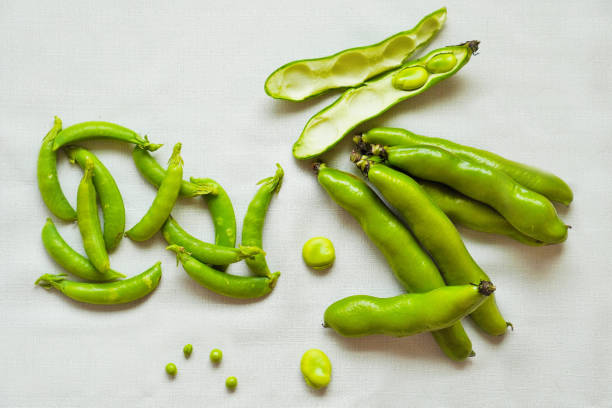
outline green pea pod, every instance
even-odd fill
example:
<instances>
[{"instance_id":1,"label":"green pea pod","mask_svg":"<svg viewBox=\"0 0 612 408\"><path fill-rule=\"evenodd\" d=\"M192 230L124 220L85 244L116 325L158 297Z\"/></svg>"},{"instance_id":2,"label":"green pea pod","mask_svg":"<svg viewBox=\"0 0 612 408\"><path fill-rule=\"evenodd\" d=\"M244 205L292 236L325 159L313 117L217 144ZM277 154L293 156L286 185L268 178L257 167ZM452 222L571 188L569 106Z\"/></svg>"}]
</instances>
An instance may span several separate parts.
<instances>
[{"instance_id":1,"label":"green pea pod","mask_svg":"<svg viewBox=\"0 0 612 408\"><path fill-rule=\"evenodd\" d=\"M49 255L62 267L68 272L80 278L95 282L113 281L125 277L125 275L110 269L104 274L99 273L89 260L77 252L68 245L61 236L50 218L48 217L41 234L43 244Z\"/></svg>"},{"instance_id":2,"label":"green pea pod","mask_svg":"<svg viewBox=\"0 0 612 408\"><path fill-rule=\"evenodd\" d=\"M110 122L90 121L73 125L59 132L53 143L53 150L58 150L60 147L80 141L96 139L110 139L135 144L146 150L154 151L160 148L162 144L153 144L149 142L147 137L141 137L136 132L124 127Z\"/></svg>"},{"instance_id":3,"label":"green pea pod","mask_svg":"<svg viewBox=\"0 0 612 408\"><path fill-rule=\"evenodd\" d=\"M307 122L299 138L293 146L293 155L299 159L308 159L318 156L332 148L350 131L363 122L377 116L402 101L418 95L444 79L448 78L461 69L478 49L479 41L471 41L460 45L441 48L431 52L424 57L407 63L401 67L366 82L361 86L348 89L333 103L316 114Z\"/></svg>"},{"instance_id":4,"label":"green pea pod","mask_svg":"<svg viewBox=\"0 0 612 408\"><path fill-rule=\"evenodd\" d=\"M504 235L524 244L532 246L541 246L545 243L536 240L518 231L500 214L491 207L480 202L472 199L454 190L438 183L429 182L422 180L417 180L423 189L429 196L434 203L456 224L478 231Z\"/></svg>"},{"instance_id":5,"label":"green pea pod","mask_svg":"<svg viewBox=\"0 0 612 408\"><path fill-rule=\"evenodd\" d=\"M265 218L272 196L280 190L284 173L282 167L276 163L277 170L274 176L262 180L257 183L261 186L250 203L243 222L242 239L242 245L263 248L263 241L262 237ZM247 258L245 261L250 270L256 274L262 276L271 276L264 254L259 254L252 258Z\"/></svg>"},{"instance_id":6,"label":"green pea pod","mask_svg":"<svg viewBox=\"0 0 612 408\"><path fill-rule=\"evenodd\" d=\"M193 279L202 286L218 294L234 298L248 299L261 297L270 293L275 286L280 273L276 272L269 277L250 277L238 276L225 273L212 268L198 261L194 258L182 247L175 245L171 245L166 248L177 254L177 258L181 263L186 273Z\"/></svg>"},{"instance_id":7,"label":"green pea pod","mask_svg":"<svg viewBox=\"0 0 612 408\"><path fill-rule=\"evenodd\" d=\"M62 191L57 174L57 155L53 148L55 139L62 128L62 121L57 117L55 117L53 127L47 134L43 140L39 153L37 163L37 176L38 186L42 197L47 207L54 215L63 220L68 221L72 221L76 220L77 216L76 212L70 204Z\"/></svg>"},{"instance_id":8,"label":"green pea pod","mask_svg":"<svg viewBox=\"0 0 612 408\"><path fill-rule=\"evenodd\" d=\"M148 151L136 145L133 150L132 156L138 170L145 178L148 181L156 187L159 188L163 180L166 175L166 171ZM216 187L213 185L206 183L202 183L198 185L183 180L181 181L180 196L187 197L192 197L200 195L217 194Z\"/></svg>"},{"instance_id":9,"label":"green pea pod","mask_svg":"<svg viewBox=\"0 0 612 408\"><path fill-rule=\"evenodd\" d=\"M146 271L131 278L116 282L98 283L89 283L70 281L65 278L65 274L53 275L49 274L45 274L38 278L35 284L39 284L46 289L55 288L71 299L85 303L105 305L121 304L131 302L140 299L152 292L158 285L162 274L161 263L159 262Z\"/></svg>"},{"instance_id":10,"label":"green pea pod","mask_svg":"<svg viewBox=\"0 0 612 408\"><path fill-rule=\"evenodd\" d=\"M442 8L424 17L412 30L400 32L376 44L348 49L326 57L294 61L280 67L267 78L265 85L265 90L267 94L275 98L293 101L301 101L321 94L331 89L357 86L364 81L381 73L397 67L414 52L429 43L442 27L446 19L446 8Z\"/></svg>"},{"instance_id":11,"label":"green pea pod","mask_svg":"<svg viewBox=\"0 0 612 408\"><path fill-rule=\"evenodd\" d=\"M491 206L518 230L534 239L547 243L559 243L567 238L567 226L560 220L552 203L543 196L520 185L505 173L459 157L445 150L433 146L397 147L384 148L379 145L373 145L373 152L381 156L391 165L421 179L443 183L468 196Z\"/></svg>"},{"instance_id":12,"label":"green pea pod","mask_svg":"<svg viewBox=\"0 0 612 408\"><path fill-rule=\"evenodd\" d=\"M363 295L350 296L334 303L327 308L324 315L324 326L333 328L339 334L349 337L358 337L376 334L382 334L399 337L412 335L423 332L442 329L451 326L476 309L495 291L495 286L487 281L481 281L480 284L442 287L423 293L411 293L388 298L381 298Z\"/></svg>"},{"instance_id":13,"label":"green pea pod","mask_svg":"<svg viewBox=\"0 0 612 408\"><path fill-rule=\"evenodd\" d=\"M468 252L458 232L453 224L448 218L434 203L416 181L404 174L382 164L358 158L353 155L352 158L377 190L378 189L386 201L400 213L409 228L423 248L430 254L448 285L463 285L480 281L491 281L485 272L481 269ZM490 296L480 307L472 312L471 316L478 326L490 335L500 335L506 332L507 323L497 308L494 296Z\"/></svg>"},{"instance_id":14,"label":"green pea pod","mask_svg":"<svg viewBox=\"0 0 612 408\"><path fill-rule=\"evenodd\" d=\"M150 239L155 233L159 231L169 216L179 195L183 174L183 161L180 155L181 147L181 143L177 143L174 147L173 152L169 160L168 168L165 176L159 188L156 196L150 208L140 221L125 234L134 241L144 241Z\"/></svg>"},{"instance_id":15,"label":"green pea pod","mask_svg":"<svg viewBox=\"0 0 612 408\"><path fill-rule=\"evenodd\" d=\"M122 197L114 179L107 169L94 154L81 147L75 146L70 146L66 148L67 155L72 163L78 163L83 169L88 159L93 162L93 182L102 210L104 223L103 236L107 251L110 251L116 247L122 239L125 227L125 209Z\"/></svg>"},{"instance_id":16,"label":"green pea pod","mask_svg":"<svg viewBox=\"0 0 612 408\"><path fill-rule=\"evenodd\" d=\"M176 221L173 217L169 217L162 229L163 236L167 243L171 245L174 244L182 247L194 257L201 262L214 265L227 265L263 253L262 249L255 247L249 247L241 246L238 248L216 245L204 242L192 236L183 229Z\"/></svg>"},{"instance_id":17,"label":"green pea pod","mask_svg":"<svg viewBox=\"0 0 612 408\"><path fill-rule=\"evenodd\" d=\"M377 144L385 146L404 146L409 147L419 145L429 145L441 148L454 154L463 159L475 162L487 167L493 168L502 171L511 177L518 183L531 190L541 194L554 201L569 205L573 198L573 193L569 186L560 178L552 174L524 164L509 160L493 153L484 150L462 145L443 139L418 135L403 129L382 127L371 129L360 136L356 136L354 140L363 148L367 148L367 144Z\"/></svg>"},{"instance_id":18,"label":"green pea pod","mask_svg":"<svg viewBox=\"0 0 612 408\"><path fill-rule=\"evenodd\" d=\"M319 163L315 163L314 167L318 175L318 181L336 203L349 212L359 223L368 237L382 252L398 280L408 292L422 293L445 286L445 282L431 259L425 254L409 231L403 225L386 207L374 192L360 179L350 174L331 168ZM461 360L473 355L471 342L460 322L452 326L432 333L439 346L447 356L454 360Z\"/></svg>"},{"instance_id":19,"label":"green pea pod","mask_svg":"<svg viewBox=\"0 0 612 408\"><path fill-rule=\"evenodd\" d=\"M79 229L83 240L83 245L86 253L89 259L94 266L100 273L105 274L109 271L110 267L109 258L106 249L102 231L98 215L98 209L96 199L96 193L92 178L94 165L92 160L88 159L85 164L85 169L83 177L79 185L77 193L77 216Z\"/></svg>"}]
</instances>

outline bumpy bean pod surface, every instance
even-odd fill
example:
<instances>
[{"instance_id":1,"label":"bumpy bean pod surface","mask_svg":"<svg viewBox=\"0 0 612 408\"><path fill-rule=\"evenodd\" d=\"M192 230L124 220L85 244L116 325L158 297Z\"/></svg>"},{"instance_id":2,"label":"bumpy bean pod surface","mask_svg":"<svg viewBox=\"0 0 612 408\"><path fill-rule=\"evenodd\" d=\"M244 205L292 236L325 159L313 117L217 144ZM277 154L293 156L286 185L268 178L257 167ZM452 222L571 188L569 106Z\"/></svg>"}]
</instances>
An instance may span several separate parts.
<instances>
[{"instance_id":1,"label":"bumpy bean pod surface","mask_svg":"<svg viewBox=\"0 0 612 408\"><path fill-rule=\"evenodd\" d=\"M559 243L567 238L567 226L560 220L552 203L545 197L522 186L505 173L459 157L445 150L432 146L401 147L401 146L377 149L374 144L373 152L378 153L393 166L422 179L443 183L468 196L489 205L495 209L520 232L544 243Z\"/></svg>"},{"instance_id":2,"label":"bumpy bean pod surface","mask_svg":"<svg viewBox=\"0 0 612 408\"><path fill-rule=\"evenodd\" d=\"M43 140L39 153L37 163L37 176L38 186L42 197L47 207L54 215L63 220L68 221L72 221L76 220L77 216L76 212L70 204L62 191L57 173L57 154L53 149L53 145L56 138L62 127L62 121L57 117L55 117L53 127L47 134Z\"/></svg>"},{"instance_id":3,"label":"bumpy bean pod surface","mask_svg":"<svg viewBox=\"0 0 612 408\"><path fill-rule=\"evenodd\" d=\"M462 285L480 281L489 281L490 279L474 260L467 250L458 231L450 220L432 201L416 181L407 175L379 163L372 162L365 159L360 159L357 164L375 187L379 190L387 202L399 212L409 228L423 248L430 254L448 285ZM497 307L494 296L492 296L470 315L480 328L492 335L500 335L505 333L507 324Z\"/></svg>"},{"instance_id":4,"label":"bumpy bean pod surface","mask_svg":"<svg viewBox=\"0 0 612 408\"><path fill-rule=\"evenodd\" d=\"M382 334L399 337L412 335L423 332L437 330L450 326L456 323L479 307L495 291L495 287L489 281L481 281L479 285L466 285L441 287L425 293L411 293L388 298L381 298L364 295L349 296L334 303L327 308L324 315L324 326L333 328L339 334L349 337L357 337L378 334Z\"/></svg>"},{"instance_id":5,"label":"bumpy bean pod surface","mask_svg":"<svg viewBox=\"0 0 612 408\"><path fill-rule=\"evenodd\" d=\"M349 212L359 223L368 237L382 252L398 280L407 291L416 293L425 292L446 285L434 263L422 249L408 230L386 207L374 192L367 186L365 182L350 174L317 163L314 167L318 174L318 181L336 203ZM460 322L452 326L432 333L439 345L446 355L455 360L461 360L473 354L471 342Z\"/></svg>"},{"instance_id":6,"label":"bumpy bean pod surface","mask_svg":"<svg viewBox=\"0 0 612 408\"><path fill-rule=\"evenodd\" d=\"M368 79L398 66L415 51L424 46L433 38L442 27L446 19L446 9L442 8L424 17L413 29L398 33L376 44L344 50L333 55L321 58L301 60L288 63L279 68L268 77L265 84L265 90L267 94L275 98L297 101L301 101L320 94L330 89L356 86Z\"/></svg>"},{"instance_id":7,"label":"bumpy bean pod surface","mask_svg":"<svg viewBox=\"0 0 612 408\"><path fill-rule=\"evenodd\" d=\"M159 262L143 273L122 281L102 283L85 283L66 280L65 275L54 275L46 274L41 276L34 284L39 284L47 289L55 288L67 296L77 301L86 303L107 305L127 303L141 298L152 292L158 285L162 274L161 263Z\"/></svg>"},{"instance_id":8,"label":"bumpy bean pod surface","mask_svg":"<svg viewBox=\"0 0 612 408\"><path fill-rule=\"evenodd\" d=\"M348 89L333 103L316 114L307 122L299 138L293 146L293 155L299 159L306 159L315 157L320 155L334 146L348 133L359 124L380 114L402 101L420 94L444 79L448 78L461 69L470 59L471 55L478 50L478 41L471 41L461 45L445 47L431 52L424 57L407 63L400 68L389 72L365 83L361 86ZM437 62L436 68L429 72L428 68L432 62ZM450 53L454 58L447 58ZM454 66L449 64L454 61Z\"/></svg>"},{"instance_id":9,"label":"bumpy bean pod surface","mask_svg":"<svg viewBox=\"0 0 612 408\"><path fill-rule=\"evenodd\" d=\"M569 205L573 198L573 193L570 187L562 179L555 175L527 165L507 159L491 152L459 144L443 139L418 135L405 129L381 127L371 129L363 134L357 141L362 141L369 144L379 144L385 146L401 146L432 145L448 151L462 158L502 171L510 176L518 183L531 190L541 194L554 201Z\"/></svg>"}]
</instances>

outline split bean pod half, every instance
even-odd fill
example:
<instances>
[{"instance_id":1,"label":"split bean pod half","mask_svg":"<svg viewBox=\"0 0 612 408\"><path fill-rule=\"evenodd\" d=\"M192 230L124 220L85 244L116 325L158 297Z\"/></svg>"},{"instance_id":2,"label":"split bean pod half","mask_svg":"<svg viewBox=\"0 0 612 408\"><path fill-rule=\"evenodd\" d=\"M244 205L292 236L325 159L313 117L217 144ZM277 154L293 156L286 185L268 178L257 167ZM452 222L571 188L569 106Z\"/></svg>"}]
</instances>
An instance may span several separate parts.
<instances>
[{"instance_id":1,"label":"split bean pod half","mask_svg":"<svg viewBox=\"0 0 612 408\"><path fill-rule=\"evenodd\" d=\"M315 163L314 167L318 180L321 185L335 202L350 213L359 223L368 237L379 249L383 254L391 267L396 277L408 292L422 293L446 285L436 266L429 256L424 252L407 228L392 214L374 192L367 186L365 182L351 174L329 167L321 163ZM461 360L473 355L471 342L460 322L451 326L432 333L437 342L446 355L455 360Z\"/></svg>"},{"instance_id":2,"label":"split bean pod half","mask_svg":"<svg viewBox=\"0 0 612 408\"><path fill-rule=\"evenodd\" d=\"M379 190L386 201L399 212L409 228L423 248L430 254L448 285L462 285L480 281L489 281L490 279L474 260L467 250L458 231L450 220L433 202L417 182L407 175L381 164L362 158L358 154L351 157L377 190ZM491 296L477 309L472 312L471 316L480 328L492 335L500 335L505 333L508 324L502 316L497 307L494 296Z\"/></svg>"},{"instance_id":3,"label":"split bean pod half","mask_svg":"<svg viewBox=\"0 0 612 408\"><path fill-rule=\"evenodd\" d=\"M377 116L402 101L420 94L444 79L450 77L461 69L478 49L479 41L470 41L460 45L441 48L433 51L421 58L407 63L395 70L389 72L364 83L358 87L348 89L336 101L313 116L306 124L299 138L293 146L293 155L299 159L309 159L320 155L333 147L350 131L363 122Z\"/></svg>"},{"instance_id":4,"label":"split bean pod half","mask_svg":"<svg viewBox=\"0 0 612 408\"><path fill-rule=\"evenodd\" d=\"M64 274L55 275L47 274L42 275L35 283L40 285L47 289L53 288L58 290L68 297L74 300L85 303L106 305L127 303L142 298L152 292L158 285L162 275L161 264L159 261L154 266L142 273L131 278L116 282L98 283L86 283L67 280Z\"/></svg>"},{"instance_id":5,"label":"split bean pod half","mask_svg":"<svg viewBox=\"0 0 612 408\"><path fill-rule=\"evenodd\" d=\"M169 160L168 168L165 177L161 183L156 196L150 208L140 221L125 234L134 241L144 241L150 239L155 233L159 231L169 217L171 212L178 197L181 186L183 171L183 161L180 155L181 147L181 143L177 143L174 147L173 152Z\"/></svg>"},{"instance_id":6,"label":"split bean pod half","mask_svg":"<svg viewBox=\"0 0 612 408\"><path fill-rule=\"evenodd\" d=\"M423 332L442 329L456 323L479 307L495 290L495 286L487 281L482 281L477 285L444 286L425 293L410 293L388 298L381 298L363 295L350 296L334 303L326 309L324 317L324 326L333 328L339 334L349 337L358 337L376 334L381 334L399 337L412 335Z\"/></svg>"},{"instance_id":7,"label":"split bean pod half","mask_svg":"<svg viewBox=\"0 0 612 408\"><path fill-rule=\"evenodd\" d=\"M442 27L446 19L446 9L442 8L424 17L413 29L398 33L376 44L344 50L333 55L321 58L301 60L288 63L279 68L268 77L265 84L265 90L267 94L275 98L284 99L292 101L301 101L319 95L330 89L351 87L359 85L364 81L381 73L399 66L415 51L429 43Z\"/></svg>"}]
</instances>

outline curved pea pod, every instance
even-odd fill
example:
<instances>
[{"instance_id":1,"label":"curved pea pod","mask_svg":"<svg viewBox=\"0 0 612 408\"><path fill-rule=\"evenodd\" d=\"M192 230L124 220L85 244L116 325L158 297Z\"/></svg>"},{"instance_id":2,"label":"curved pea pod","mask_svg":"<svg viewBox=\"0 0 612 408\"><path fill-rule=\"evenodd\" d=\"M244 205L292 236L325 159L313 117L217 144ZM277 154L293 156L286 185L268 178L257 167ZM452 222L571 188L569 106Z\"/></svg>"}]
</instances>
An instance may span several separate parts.
<instances>
[{"instance_id":1,"label":"curved pea pod","mask_svg":"<svg viewBox=\"0 0 612 408\"><path fill-rule=\"evenodd\" d=\"M545 196L550 200L569 205L573 199L573 192L566 182L557 176L539 169L517 162L510 160L496 154L483 150L459 144L443 139L418 135L405 129L381 127L371 129L360 136L355 137L355 141L363 149L368 149L368 144L376 144L386 146L404 146L429 145L441 148L467 160L473 161L482 165L502 171L511 177L518 183L529 189Z\"/></svg>"},{"instance_id":2,"label":"curved pea pod","mask_svg":"<svg viewBox=\"0 0 612 408\"><path fill-rule=\"evenodd\" d=\"M363 122L377 116L402 101L420 94L444 79L448 78L461 69L478 49L479 41L471 41L460 45L441 48L431 52L424 57L407 63L397 69L384 74L369 81L358 87L348 89L333 103L316 114L307 122L299 138L293 146L293 155L299 159L306 159L318 156L332 148L350 131Z\"/></svg>"},{"instance_id":3,"label":"curved pea pod","mask_svg":"<svg viewBox=\"0 0 612 408\"><path fill-rule=\"evenodd\" d=\"M56 150L65 145L74 143L78 141L97 139L110 139L135 144L144 149L152 151L159 149L162 145L150 143L147 137L142 137L130 129L113 123L100 121L90 121L76 124L62 130L55 139L53 145L53 150Z\"/></svg>"},{"instance_id":4,"label":"curved pea pod","mask_svg":"<svg viewBox=\"0 0 612 408\"><path fill-rule=\"evenodd\" d=\"M441 287L425 293L411 293L388 298L381 298L363 295L350 296L334 303L327 308L324 315L324 326L333 328L337 333L347 337L357 337L378 334L400 337L413 335L419 333L446 328L456 323L476 309L495 291L495 286L491 282L482 281L477 285L466 285Z\"/></svg>"},{"instance_id":5,"label":"curved pea pod","mask_svg":"<svg viewBox=\"0 0 612 408\"><path fill-rule=\"evenodd\" d=\"M364 81L379 74L399 66L415 51L429 43L442 27L446 19L446 8L442 8L424 17L414 28L407 31L400 32L376 44L344 50L333 55L320 58L295 61L285 64L273 72L266 80L264 89L268 95L275 98L293 101L301 101L321 94L330 89L352 87L360 84Z\"/></svg>"},{"instance_id":6,"label":"curved pea pod","mask_svg":"<svg viewBox=\"0 0 612 408\"><path fill-rule=\"evenodd\" d=\"M476 231L498 234L507 236L523 244L533 246L541 246L545 244L530 237L520 232L516 229L500 214L491 207L478 201L472 199L440 183L429 182L422 180L417 181L435 204L456 224L463 226Z\"/></svg>"},{"instance_id":7,"label":"curved pea pod","mask_svg":"<svg viewBox=\"0 0 612 408\"><path fill-rule=\"evenodd\" d=\"M57 117L55 117L53 127L44 138L39 153L37 163L37 178L39 190L44 201L47 207L54 215L63 220L68 221L73 221L77 219L77 215L75 210L70 204L62 191L57 173L57 154L53 149L53 145L56 138L62 127L62 121Z\"/></svg>"},{"instance_id":8,"label":"curved pea pod","mask_svg":"<svg viewBox=\"0 0 612 408\"><path fill-rule=\"evenodd\" d=\"M480 281L489 281L490 279L474 260L467 250L458 231L450 220L433 202L417 182L407 175L381 164L362 158L355 163L368 178L389 204L397 210L422 247L430 254L448 285L462 285ZM490 296L480 307L471 313L471 317L481 329L491 335L500 335L505 333L507 326L512 324L506 322L497 307L494 296Z\"/></svg>"},{"instance_id":9,"label":"curved pea pod","mask_svg":"<svg viewBox=\"0 0 612 408\"><path fill-rule=\"evenodd\" d=\"M411 175L427 180L442 183L474 199L489 205L499 212L513 227L533 239L546 243L558 243L566 240L568 227L559 218L555 208L547 198L522 186L505 173L459 157L445 150L434 146L396 147L384 148L374 144L372 151L379 155L391 165Z\"/></svg>"},{"instance_id":10,"label":"curved pea pod","mask_svg":"<svg viewBox=\"0 0 612 408\"><path fill-rule=\"evenodd\" d=\"M84 170L87 160L93 161L93 183L100 202L104 220L103 237L106 249L110 251L116 247L122 239L125 227L125 209L123 199L114 179L109 171L95 155L82 147L74 146L69 146L66 150L67 155L72 163L78 163Z\"/></svg>"},{"instance_id":11,"label":"curved pea pod","mask_svg":"<svg viewBox=\"0 0 612 408\"><path fill-rule=\"evenodd\" d=\"M191 256L184 248L177 245L171 245L166 248L177 254L177 259L182 264L185 271L192 279L202 286L218 294L230 297L245 299L256 298L264 296L271 292L275 286L280 273L276 272L269 277L249 277L232 275L212 268L200 262Z\"/></svg>"},{"instance_id":12,"label":"curved pea pod","mask_svg":"<svg viewBox=\"0 0 612 408\"><path fill-rule=\"evenodd\" d=\"M425 292L445 286L445 282L431 259L421 248L407 228L392 214L378 197L367 185L364 181L353 175L339 170L328 167L320 163L315 163L314 168L318 175L317 180L335 202L350 213L357 220L368 237L378 248L385 257L397 279L407 291L416 293ZM453 360L462 360L474 354L471 342L460 322L446 328L432 333L436 341L445 354Z\"/></svg>"},{"instance_id":13,"label":"curved pea pod","mask_svg":"<svg viewBox=\"0 0 612 408\"><path fill-rule=\"evenodd\" d=\"M162 274L161 263L157 262L154 266L142 273L131 278L116 282L98 283L88 283L71 281L66 279L64 274L57 275L45 274L38 278L35 283L40 285L47 289L53 288L58 290L68 297L74 300L85 303L107 305L127 303L142 298L150 293L158 286Z\"/></svg>"}]
</instances>

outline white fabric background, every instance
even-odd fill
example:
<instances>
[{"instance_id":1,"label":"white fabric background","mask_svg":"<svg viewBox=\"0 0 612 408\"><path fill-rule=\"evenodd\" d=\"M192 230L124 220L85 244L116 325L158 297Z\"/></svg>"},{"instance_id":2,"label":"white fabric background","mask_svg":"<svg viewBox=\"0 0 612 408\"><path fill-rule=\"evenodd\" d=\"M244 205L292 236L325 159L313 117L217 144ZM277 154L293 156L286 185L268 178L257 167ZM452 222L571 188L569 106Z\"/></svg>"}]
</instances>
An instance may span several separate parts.
<instances>
[{"instance_id":1,"label":"white fabric background","mask_svg":"<svg viewBox=\"0 0 612 408\"><path fill-rule=\"evenodd\" d=\"M421 17L442 5L424 1L392 1L128 2L0 1L0 181L1 189L0 246L3 278L0 287L0 405L8 407L339 406L611 406L611 298L610 249L612 172L611 71L612 4L603 0L577 3L568 1L464 2L447 0L449 22L430 47L481 39L481 51L459 74L369 123L393 125L483 148L556 172L572 185L576 198L571 207L558 210L572 228L566 244L542 248L526 247L505 238L462 230L469 250L498 286L498 304L516 329L500 340L487 337L466 321L477 357L457 364L444 357L428 334L399 339L380 337L346 340L319 326L326 306L341 297L361 293L388 297L402 292L385 261L354 220L332 202L316 182L308 163L294 160L290 148L308 118L337 97L337 93L298 104L270 99L263 91L264 80L277 66L295 59L322 56L350 47L371 43L413 26ZM53 115L60 115L66 126L91 119L121 123L166 145L155 156L164 162L173 143L183 141L186 176L214 177L226 187L235 205L239 225L259 180L272 174L277 161L287 170L283 189L271 205L264 232L269 265L283 274L270 297L257 302L231 301L199 287L176 265L160 236L140 245L125 238L111 259L114 268L133 276L161 259L165 273L157 292L142 302L120 307L83 306L32 284L41 273L61 271L45 253L38 234L48 214L36 189L35 164L40 141L51 126ZM154 198L155 190L141 178L131 161L130 146L107 142L87 143L114 174L126 202L128 227L136 223ZM303 352L310 347L322 348L333 361L333 381L325 392L312 392L303 383L298 364ZM327 235L336 245L337 263L328 273L312 272L301 261L301 246L309 237ZM179 221L200 238L211 240L214 232L203 200L182 200L174 212ZM59 164L62 186L73 204L81 172L62 158ZM351 171L348 140L325 157L331 164ZM61 235L82 252L77 225L57 222ZM215 346L225 351L220 368L210 366L207 353ZM229 375L238 376L239 387L233 395L225 391L224 380ZM163 370L169 360L178 364L179 376L170 381ZM180 351L186 342L194 343L194 354L187 362ZM235 265L232 273L247 273L245 265Z\"/></svg>"}]
</instances>

